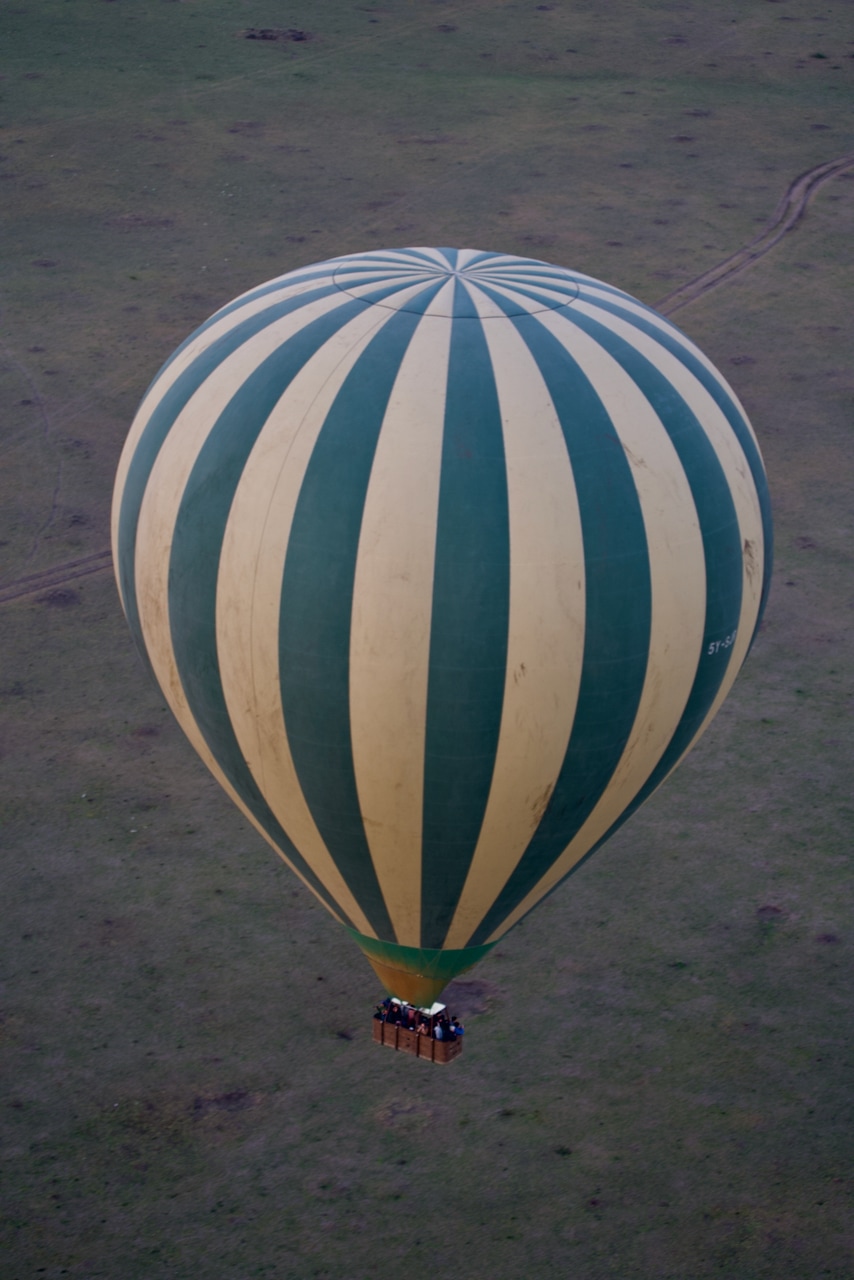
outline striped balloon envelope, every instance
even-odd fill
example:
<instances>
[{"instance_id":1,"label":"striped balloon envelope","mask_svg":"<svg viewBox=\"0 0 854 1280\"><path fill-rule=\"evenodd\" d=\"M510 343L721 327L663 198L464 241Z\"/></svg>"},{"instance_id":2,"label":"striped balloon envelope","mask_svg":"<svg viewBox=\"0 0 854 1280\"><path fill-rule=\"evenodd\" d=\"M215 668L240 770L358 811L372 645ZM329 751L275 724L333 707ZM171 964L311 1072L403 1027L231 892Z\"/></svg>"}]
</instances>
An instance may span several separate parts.
<instances>
[{"instance_id":1,"label":"striped balloon envelope","mask_svg":"<svg viewBox=\"0 0 854 1280\"><path fill-rule=\"evenodd\" d=\"M731 388L691 341L663 317L613 286L545 262L470 250L415 248L354 254L296 270L250 291L218 312L180 347L156 377L136 416L119 466L113 512L114 556L121 598L132 633L188 739L247 818L358 942L389 991L414 1003L428 1003L574 870L657 788L707 727L734 682L761 618L770 573L771 521L765 474L754 434Z\"/></svg>"}]
</instances>

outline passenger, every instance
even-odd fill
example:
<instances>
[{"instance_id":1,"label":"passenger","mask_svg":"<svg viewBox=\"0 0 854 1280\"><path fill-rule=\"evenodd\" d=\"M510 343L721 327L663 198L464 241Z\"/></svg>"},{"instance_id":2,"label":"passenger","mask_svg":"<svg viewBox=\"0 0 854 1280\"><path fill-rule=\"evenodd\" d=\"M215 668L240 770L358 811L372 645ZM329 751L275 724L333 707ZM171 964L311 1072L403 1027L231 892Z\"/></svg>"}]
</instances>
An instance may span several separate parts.
<instances>
[{"instance_id":1,"label":"passenger","mask_svg":"<svg viewBox=\"0 0 854 1280\"><path fill-rule=\"evenodd\" d=\"M436 1022L434 1030L434 1038L438 1041L444 1041L445 1035L442 1021L440 1017Z\"/></svg>"},{"instance_id":2,"label":"passenger","mask_svg":"<svg viewBox=\"0 0 854 1280\"><path fill-rule=\"evenodd\" d=\"M451 1029L455 1038L458 1038L464 1035L465 1030L463 1026L455 1016L451 1020Z\"/></svg>"}]
</instances>

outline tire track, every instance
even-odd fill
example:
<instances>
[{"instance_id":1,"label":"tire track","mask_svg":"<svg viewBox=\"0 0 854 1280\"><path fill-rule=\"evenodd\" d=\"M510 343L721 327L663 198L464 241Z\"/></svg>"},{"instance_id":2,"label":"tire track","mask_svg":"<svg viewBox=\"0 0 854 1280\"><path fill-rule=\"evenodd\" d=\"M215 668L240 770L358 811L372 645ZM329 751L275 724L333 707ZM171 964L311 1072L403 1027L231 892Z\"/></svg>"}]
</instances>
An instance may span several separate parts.
<instances>
[{"instance_id":1,"label":"tire track","mask_svg":"<svg viewBox=\"0 0 854 1280\"><path fill-rule=\"evenodd\" d=\"M653 305L664 315L671 315L676 311L696 301L710 291L748 268L772 249L802 218L812 197L821 186L854 165L854 152L832 161L825 162L803 173L790 184L765 229L746 245L709 270L680 286Z\"/></svg>"},{"instance_id":2,"label":"tire track","mask_svg":"<svg viewBox=\"0 0 854 1280\"><path fill-rule=\"evenodd\" d=\"M112 551L107 549L65 562L46 570L22 576L4 585L0 585L0 604L26 596L43 592L47 593L74 580L112 567Z\"/></svg>"},{"instance_id":3,"label":"tire track","mask_svg":"<svg viewBox=\"0 0 854 1280\"><path fill-rule=\"evenodd\" d=\"M746 245L709 270L680 286L653 305L664 315L668 315L696 301L754 264L774 247L802 219L813 196L822 185L854 166L854 153L818 165L795 178L789 185L766 228ZM63 563L50 569L20 577L0 587L0 605L36 593L47 593L76 579L112 568L112 552L107 549Z\"/></svg>"}]
</instances>

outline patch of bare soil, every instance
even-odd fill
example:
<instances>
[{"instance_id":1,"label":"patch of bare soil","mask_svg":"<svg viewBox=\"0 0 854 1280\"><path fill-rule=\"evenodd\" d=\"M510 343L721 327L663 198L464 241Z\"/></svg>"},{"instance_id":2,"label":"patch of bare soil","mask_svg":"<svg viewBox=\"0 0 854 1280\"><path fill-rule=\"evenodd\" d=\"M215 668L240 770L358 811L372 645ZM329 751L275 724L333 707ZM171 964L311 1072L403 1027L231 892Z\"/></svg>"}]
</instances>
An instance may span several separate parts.
<instances>
[{"instance_id":1,"label":"patch of bare soil","mask_svg":"<svg viewBox=\"0 0 854 1280\"><path fill-rule=\"evenodd\" d=\"M261 1099L261 1095L242 1089L235 1089L219 1095L207 1096L197 1096L194 1100L192 1107L193 1114L197 1118L213 1113L242 1111L257 1105Z\"/></svg>"},{"instance_id":2,"label":"patch of bare soil","mask_svg":"<svg viewBox=\"0 0 854 1280\"><path fill-rule=\"evenodd\" d=\"M66 588L53 590L37 598L38 603L43 603L53 608L65 609L77 605L80 599L78 591Z\"/></svg>"},{"instance_id":3,"label":"patch of bare soil","mask_svg":"<svg viewBox=\"0 0 854 1280\"><path fill-rule=\"evenodd\" d=\"M437 1117L436 1110L421 1100L393 1100L378 1108L375 1114L380 1123L392 1128L421 1128L433 1122Z\"/></svg>"},{"instance_id":4,"label":"patch of bare soil","mask_svg":"<svg viewBox=\"0 0 854 1280\"><path fill-rule=\"evenodd\" d=\"M457 141L453 135L442 134L438 134L434 136L407 136L397 137L396 142L400 145L415 145L432 146L445 144Z\"/></svg>"},{"instance_id":5,"label":"patch of bare soil","mask_svg":"<svg viewBox=\"0 0 854 1280\"><path fill-rule=\"evenodd\" d=\"M549 234L542 234L532 233L520 236L520 240L524 243L530 244L536 247L549 247L554 245L557 240L556 236Z\"/></svg>"},{"instance_id":6,"label":"patch of bare soil","mask_svg":"<svg viewBox=\"0 0 854 1280\"><path fill-rule=\"evenodd\" d=\"M248 28L241 33L245 39L269 42L283 41L288 42L305 42L313 39L313 33L298 29L264 28Z\"/></svg>"},{"instance_id":7,"label":"patch of bare soil","mask_svg":"<svg viewBox=\"0 0 854 1280\"><path fill-rule=\"evenodd\" d=\"M463 1020L489 1012L492 1002L501 996L499 990L494 984L478 979L454 980L445 988L442 999L452 1014Z\"/></svg>"},{"instance_id":8,"label":"patch of bare soil","mask_svg":"<svg viewBox=\"0 0 854 1280\"><path fill-rule=\"evenodd\" d=\"M169 218L156 217L135 212L130 212L115 217L109 220L109 225L127 231L145 228L168 228L174 225L173 219Z\"/></svg>"},{"instance_id":9,"label":"patch of bare soil","mask_svg":"<svg viewBox=\"0 0 854 1280\"><path fill-rule=\"evenodd\" d=\"M106 917L92 929L92 938L101 947L112 947L134 941L136 936L135 924L131 919L123 917ZM88 946L85 941L82 946Z\"/></svg>"}]
</instances>

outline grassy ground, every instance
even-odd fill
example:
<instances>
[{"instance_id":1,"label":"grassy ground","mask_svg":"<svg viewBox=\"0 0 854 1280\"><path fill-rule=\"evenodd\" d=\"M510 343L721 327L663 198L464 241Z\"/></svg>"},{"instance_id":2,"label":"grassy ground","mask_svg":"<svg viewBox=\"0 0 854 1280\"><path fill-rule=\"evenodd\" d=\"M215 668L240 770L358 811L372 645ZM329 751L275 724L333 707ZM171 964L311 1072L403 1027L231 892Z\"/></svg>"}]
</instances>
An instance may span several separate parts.
<instances>
[{"instance_id":1,"label":"grassy ground","mask_svg":"<svg viewBox=\"0 0 854 1280\"><path fill-rule=\"evenodd\" d=\"M850 1076L852 679L851 242L854 182L841 177L821 190L799 228L757 266L677 315L744 397L766 455L778 526L777 573L764 631L728 705L682 770L585 869L512 934L456 994L469 1026L465 1057L444 1071L376 1049L368 1036L375 981L339 931L232 811L191 755L137 662L106 572L3 605L0 620L2 986L3 1276L385 1279L406 1270L471 1280L848 1277L851 1258ZM592 272L653 302L752 238L797 173L853 149L845 130L854 66L841 0L814 7L798 2L503 4L401 0L380 4L45 0L1 11L0 189L4 195L0 584L106 547L112 474L134 409L152 374L189 330L240 290L303 262L376 244L464 243L540 256ZM311 39L246 40L245 30L305 31Z\"/></svg>"}]
</instances>

